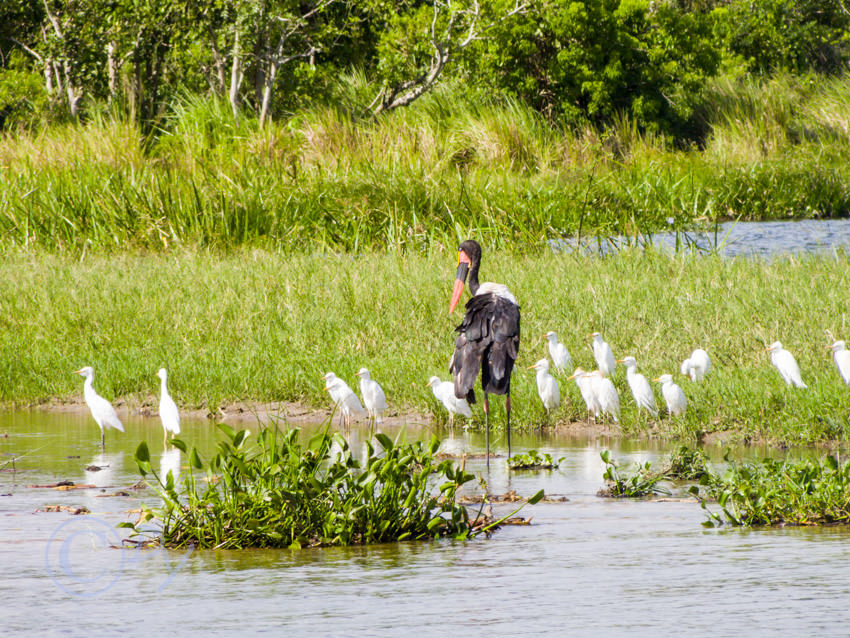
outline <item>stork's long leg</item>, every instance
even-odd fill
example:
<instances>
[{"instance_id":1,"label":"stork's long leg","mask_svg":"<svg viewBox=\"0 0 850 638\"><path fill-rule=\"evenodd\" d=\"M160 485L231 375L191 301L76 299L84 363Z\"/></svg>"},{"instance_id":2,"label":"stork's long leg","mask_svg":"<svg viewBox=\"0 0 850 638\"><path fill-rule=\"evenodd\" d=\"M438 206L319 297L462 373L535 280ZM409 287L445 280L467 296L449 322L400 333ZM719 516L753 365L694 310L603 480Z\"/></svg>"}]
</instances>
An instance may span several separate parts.
<instances>
[{"instance_id":1,"label":"stork's long leg","mask_svg":"<svg viewBox=\"0 0 850 638\"><path fill-rule=\"evenodd\" d=\"M490 462L489 441L489 401L486 391L484 397L483 407L485 416L485 431L486 453L486 457L487 469L489 473Z\"/></svg>"},{"instance_id":2,"label":"stork's long leg","mask_svg":"<svg viewBox=\"0 0 850 638\"><path fill-rule=\"evenodd\" d=\"M510 391L508 390L506 394L506 427L507 437L508 455L508 459L512 458L511 457L511 439L510 418L511 408Z\"/></svg>"}]
</instances>

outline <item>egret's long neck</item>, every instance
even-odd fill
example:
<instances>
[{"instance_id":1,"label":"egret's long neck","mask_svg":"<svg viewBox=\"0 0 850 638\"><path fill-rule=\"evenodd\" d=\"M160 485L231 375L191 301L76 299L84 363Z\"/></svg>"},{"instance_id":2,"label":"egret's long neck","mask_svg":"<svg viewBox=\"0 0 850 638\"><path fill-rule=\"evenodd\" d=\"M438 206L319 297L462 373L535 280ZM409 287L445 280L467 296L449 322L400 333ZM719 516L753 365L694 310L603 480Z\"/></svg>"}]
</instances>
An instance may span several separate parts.
<instances>
[{"instance_id":1,"label":"egret's long neck","mask_svg":"<svg viewBox=\"0 0 850 638\"><path fill-rule=\"evenodd\" d=\"M161 395L164 396L169 396L168 394L166 378L162 378L161 381Z\"/></svg>"},{"instance_id":2,"label":"egret's long neck","mask_svg":"<svg viewBox=\"0 0 850 638\"><path fill-rule=\"evenodd\" d=\"M93 376L86 376L84 384L84 397L87 402L96 394L93 387Z\"/></svg>"}]
</instances>

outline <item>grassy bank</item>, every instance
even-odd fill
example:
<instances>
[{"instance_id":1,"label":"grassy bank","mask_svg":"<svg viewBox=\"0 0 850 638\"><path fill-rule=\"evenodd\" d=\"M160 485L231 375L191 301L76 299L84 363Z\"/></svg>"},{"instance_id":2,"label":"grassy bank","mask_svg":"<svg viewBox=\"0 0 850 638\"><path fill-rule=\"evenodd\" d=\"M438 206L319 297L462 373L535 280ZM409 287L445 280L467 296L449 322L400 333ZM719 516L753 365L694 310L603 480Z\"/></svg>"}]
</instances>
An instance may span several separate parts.
<instances>
[{"instance_id":1,"label":"grassy bank","mask_svg":"<svg viewBox=\"0 0 850 638\"><path fill-rule=\"evenodd\" d=\"M0 265L0 401L17 404L82 397L82 383L70 372L86 364L95 367L95 387L108 398L124 397L134 402L152 401L158 392L157 368L168 367L171 391L181 406L213 406L236 400L292 400L323 407L329 404L321 376L329 369L354 385L356 370L365 365L385 388L391 406L425 410L438 408L425 384L432 373L445 377L459 315L446 315L457 255L452 247L403 255L284 255L257 250L241 250L222 255L199 251L76 258L53 255L6 254ZM482 279L507 283L522 304L523 338L513 386L516 427L534 427L543 420L533 373L525 368L545 355L543 332L556 329L578 365L594 368L587 334L600 330L619 357L632 354L647 377L671 372L686 394L690 405L684 419L659 422L663 434L692 438L719 430L733 430L741 440L764 437L787 443L849 438L850 390L841 381L826 349L828 329L839 339L848 336L846 292L850 286L845 255L765 261L627 252L605 259L543 253L519 255L486 251ZM809 390L788 390L769 362L764 346L777 339L796 355ZM705 384L694 384L677 374L680 362L698 345L710 352L714 365ZM647 427L637 416L620 366L614 380L621 393L623 430L634 433ZM575 384L560 383L564 401L555 418L561 422L583 418L584 410ZM659 385L653 383L657 401L662 402Z\"/></svg>"},{"instance_id":2,"label":"grassy bank","mask_svg":"<svg viewBox=\"0 0 850 638\"><path fill-rule=\"evenodd\" d=\"M683 228L724 218L766 219L850 215L850 171L846 159L850 145L850 91L845 77L814 82L785 78L764 83L717 81L702 104L707 133L703 147L677 151L666 139L644 135L628 120L606 130L571 131L545 121L522 104L485 97L458 87L447 87L405 109L375 120L357 120L341 109L317 107L261 129L251 119L234 120L226 104L197 99L176 106L156 138L145 140L135 126L103 116L81 126L56 126L36 134L0 139L0 246L33 246L53 251L160 249L175 245L227 247L246 246L300 253L308 245L347 252L365 248L425 248L475 233L492 245L516 249L551 238L579 234L634 234L668 227Z\"/></svg>"}]
</instances>

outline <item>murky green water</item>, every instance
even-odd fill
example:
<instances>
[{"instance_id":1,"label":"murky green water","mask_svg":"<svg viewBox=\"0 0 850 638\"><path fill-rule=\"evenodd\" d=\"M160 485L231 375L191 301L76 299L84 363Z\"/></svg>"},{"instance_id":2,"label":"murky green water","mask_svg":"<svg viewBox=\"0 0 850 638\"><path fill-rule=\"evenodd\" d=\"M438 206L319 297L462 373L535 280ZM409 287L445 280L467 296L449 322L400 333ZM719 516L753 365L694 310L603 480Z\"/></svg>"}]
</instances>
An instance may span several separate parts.
<instances>
[{"instance_id":1,"label":"murky green water","mask_svg":"<svg viewBox=\"0 0 850 638\"><path fill-rule=\"evenodd\" d=\"M558 471L508 475L501 460L492 461L488 480L494 493L514 489L528 495L543 486L548 494L564 494L570 501L525 508L534 525L504 528L490 539L467 542L405 543L366 547L287 551L182 551L109 549L123 535L113 527L143 500L155 499L149 491L132 491L130 496L108 496L139 481L132 454L140 439L150 442L153 462L165 468L186 465L177 452L162 453L162 432L157 419L126 418L126 434L108 432L106 454L100 455L98 431L88 416L0 412L0 465L16 453L15 473L0 472L0 619L4 634L41 633L94 636L131 632L151 635L275 633L279 635L404 635L414 632L529 635L556 632L572 636L610 635L848 635L850 580L846 575L850 549L850 534L847 529L705 530L703 512L694 502L636 502L596 498L595 493L603 485L599 451L608 447L620 460L650 460L668 451L649 443L527 436L515 436L515 449L537 448L566 458ZM215 428L206 421L185 423L183 438L210 450L216 439ZM458 432L445 443L447 451L480 451L484 440ZM89 516L33 512L49 503L89 508ZM91 484L96 488L66 492L28 486L62 481ZM469 461L466 468L484 472L483 461ZM105 467L99 472L85 471L92 464Z\"/></svg>"}]
</instances>

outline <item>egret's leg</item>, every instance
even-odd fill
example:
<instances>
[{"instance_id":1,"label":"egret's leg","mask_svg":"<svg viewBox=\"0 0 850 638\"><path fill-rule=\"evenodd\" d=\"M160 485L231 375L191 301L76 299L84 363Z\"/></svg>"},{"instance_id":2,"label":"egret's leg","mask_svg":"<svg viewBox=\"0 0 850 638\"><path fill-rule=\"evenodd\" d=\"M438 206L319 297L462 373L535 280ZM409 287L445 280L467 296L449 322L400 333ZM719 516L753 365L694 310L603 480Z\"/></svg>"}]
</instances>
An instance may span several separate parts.
<instances>
[{"instance_id":1,"label":"egret's leg","mask_svg":"<svg viewBox=\"0 0 850 638\"><path fill-rule=\"evenodd\" d=\"M485 434L486 452L486 456L487 470L489 471L490 462L489 441L489 401L486 391L484 395L483 407L485 416Z\"/></svg>"},{"instance_id":2,"label":"egret's leg","mask_svg":"<svg viewBox=\"0 0 850 638\"><path fill-rule=\"evenodd\" d=\"M164 428L163 433L164 431L163 444L163 449L165 450L167 447L167 438L168 432Z\"/></svg>"},{"instance_id":3,"label":"egret's leg","mask_svg":"<svg viewBox=\"0 0 850 638\"><path fill-rule=\"evenodd\" d=\"M506 397L506 427L507 437L508 455L508 459L512 458L511 457L511 437L510 422L511 402L510 397L510 393L508 390Z\"/></svg>"},{"instance_id":4,"label":"egret's leg","mask_svg":"<svg viewBox=\"0 0 850 638\"><path fill-rule=\"evenodd\" d=\"M101 442L102 452L106 451L105 450L105 430L101 429Z\"/></svg>"}]
</instances>

